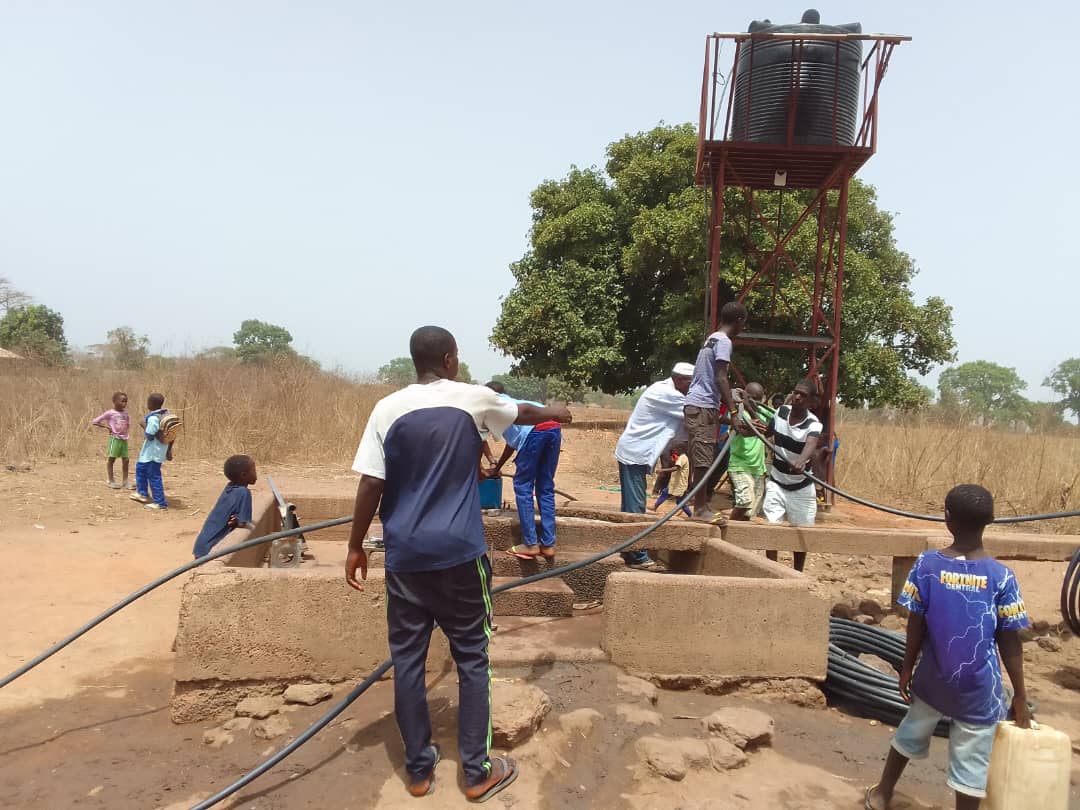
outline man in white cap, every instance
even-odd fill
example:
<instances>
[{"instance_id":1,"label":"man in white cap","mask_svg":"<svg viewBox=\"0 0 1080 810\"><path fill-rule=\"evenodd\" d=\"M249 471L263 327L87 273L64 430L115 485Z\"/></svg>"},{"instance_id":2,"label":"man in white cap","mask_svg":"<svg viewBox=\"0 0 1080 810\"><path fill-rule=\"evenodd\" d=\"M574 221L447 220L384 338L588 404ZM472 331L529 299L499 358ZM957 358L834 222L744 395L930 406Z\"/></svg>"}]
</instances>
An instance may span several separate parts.
<instances>
[{"instance_id":1,"label":"man in white cap","mask_svg":"<svg viewBox=\"0 0 1080 810\"><path fill-rule=\"evenodd\" d=\"M685 396L694 373L694 365L681 361L675 365L670 377L652 384L641 395L616 446L615 456L619 464L621 497L621 512L645 514L647 493L646 478L665 448L674 437L684 434L684 412ZM628 567L645 570L655 568L657 564L650 559L646 551L623 552L622 556Z\"/></svg>"}]
</instances>

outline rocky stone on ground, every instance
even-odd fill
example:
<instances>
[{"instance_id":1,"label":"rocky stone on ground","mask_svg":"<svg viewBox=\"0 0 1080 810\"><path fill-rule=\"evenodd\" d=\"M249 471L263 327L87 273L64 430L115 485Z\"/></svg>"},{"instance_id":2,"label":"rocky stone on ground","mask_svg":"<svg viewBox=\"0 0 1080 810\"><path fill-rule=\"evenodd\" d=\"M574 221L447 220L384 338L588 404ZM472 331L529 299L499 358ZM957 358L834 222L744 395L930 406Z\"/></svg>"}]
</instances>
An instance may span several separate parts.
<instances>
[{"instance_id":1,"label":"rocky stone on ground","mask_svg":"<svg viewBox=\"0 0 1080 810\"><path fill-rule=\"evenodd\" d=\"M654 772L661 776L676 781L680 781L685 778L687 771L687 766L684 754L679 745L673 741L658 737L644 737L637 740L635 747L641 760Z\"/></svg>"},{"instance_id":2,"label":"rocky stone on ground","mask_svg":"<svg viewBox=\"0 0 1080 810\"><path fill-rule=\"evenodd\" d=\"M1060 640L1053 636L1044 636L1038 638L1036 642L1040 648L1049 652L1060 652L1062 648L1062 644Z\"/></svg>"},{"instance_id":3,"label":"rocky stone on ground","mask_svg":"<svg viewBox=\"0 0 1080 810\"><path fill-rule=\"evenodd\" d=\"M660 714L656 712L637 705L623 704L619 704L614 708L619 719L631 725L645 726L643 725L660 726L662 723L662 718Z\"/></svg>"},{"instance_id":4,"label":"rocky stone on ground","mask_svg":"<svg viewBox=\"0 0 1080 810\"><path fill-rule=\"evenodd\" d=\"M880 620L880 626L886 629L896 632L903 632L906 628L906 619L895 614L889 614Z\"/></svg>"},{"instance_id":5,"label":"rocky stone on ground","mask_svg":"<svg viewBox=\"0 0 1080 810\"><path fill-rule=\"evenodd\" d=\"M249 715L244 717L234 717L223 723L222 728L226 731L249 731L253 721Z\"/></svg>"},{"instance_id":6,"label":"rocky stone on ground","mask_svg":"<svg viewBox=\"0 0 1080 810\"><path fill-rule=\"evenodd\" d=\"M854 621L855 621L861 624L868 625L874 625L877 623L877 619L873 616L868 614L858 614L854 617Z\"/></svg>"},{"instance_id":7,"label":"rocky stone on ground","mask_svg":"<svg viewBox=\"0 0 1080 810\"><path fill-rule=\"evenodd\" d=\"M233 742L234 738L232 734L222 728L214 728L204 732L202 740L203 744L216 749Z\"/></svg>"},{"instance_id":8,"label":"rocky stone on ground","mask_svg":"<svg viewBox=\"0 0 1080 810\"><path fill-rule=\"evenodd\" d=\"M708 733L722 737L741 749L771 744L775 724L773 718L762 712L753 709L737 707L724 707L702 720L702 726Z\"/></svg>"},{"instance_id":9,"label":"rocky stone on ground","mask_svg":"<svg viewBox=\"0 0 1080 810\"><path fill-rule=\"evenodd\" d=\"M330 684L318 683L316 684L298 684L290 685L285 691L283 697L286 704L300 704L308 706L314 705L333 696L333 688Z\"/></svg>"},{"instance_id":10,"label":"rocky stone on ground","mask_svg":"<svg viewBox=\"0 0 1080 810\"><path fill-rule=\"evenodd\" d=\"M280 715L274 715L266 718L255 723L252 728L252 733L256 738L269 740L274 739L290 732L291 725L288 719Z\"/></svg>"},{"instance_id":11,"label":"rocky stone on ground","mask_svg":"<svg viewBox=\"0 0 1080 810\"><path fill-rule=\"evenodd\" d=\"M552 703L546 694L536 686L517 682L495 681L492 686L492 712L493 740L496 747L510 749L524 742L539 728L541 723L552 707Z\"/></svg>"},{"instance_id":12,"label":"rocky stone on ground","mask_svg":"<svg viewBox=\"0 0 1080 810\"><path fill-rule=\"evenodd\" d=\"M711 767L712 757L707 740L686 737L672 740L682 753L686 764L688 768L699 769Z\"/></svg>"},{"instance_id":13,"label":"rocky stone on ground","mask_svg":"<svg viewBox=\"0 0 1080 810\"><path fill-rule=\"evenodd\" d=\"M748 758L745 752L724 738L714 737L706 741L712 767L717 770L727 770L739 767L746 763Z\"/></svg>"},{"instance_id":14,"label":"rocky stone on ground","mask_svg":"<svg viewBox=\"0 0 1080 810\"><path fill-rule=\"evenodd\" d=\"M858 605L858 614L863 614L872 616L879 621L885 614L885 609L877 600L868 598L860 601Z\"/></svg>"},{"instance_id":15,"label":"rocky stone on ground","mask_svg":"<svg viewBox=\"0 0 1080 810\"><path fill-rule=\"evenodd\" d=\"M806 708L827 708L827 702L817 682L798 678L760 680L756 679L733 679L713 678L707 680L703 689L708 695L738 695L757 702L785 703Z\"/></svg>"},{"instance_id":16,"label":"rocky stone on ground","mask_svg":"<svg viewBox=\"0 0 1080 810\"><path fill-rule=\"evenodd\" d=\"M647 701L654 705L658 702L658 688L649 681L629 675L621 674L617 680L617 687L619 692L626 696Z\"/></svg>"},{"instance_id":17,"label":"rocky stone on ground","mask_svg":"<svg viewBox=\"0 0 1080 810\"><path fill-rule=\"evenodd\" d=\"M590 708L583 708L561 715L558 719L559 726L566 735L587 737L591 734L597 722L603 720L603 715L598 710Z\"/></svg>"},{"instance_id":18,"label":"rocky stone on ground","mask_svg":"<svg viewBox=\"0 0 1080 810\"><path fill-rule=\"evenodd\" d=\"M251 697L243 699L236 707L235 713L237 717L251 717L257 719L264 719L278 712L284 704L284 699L280 696L267 696L265 697Z\"/></svg>"},{"instance_id":19,"label":"rocky stone on ground","mask_svg":"<svg viewBox=\"0 0 1080 810\"><path fill-rule=\"evenodd\" d=\"M833 605L831 609L831 617L846 619L852 620L856 614L856 611L848 604L841 602Z\"/></svg>"}]
</instances>

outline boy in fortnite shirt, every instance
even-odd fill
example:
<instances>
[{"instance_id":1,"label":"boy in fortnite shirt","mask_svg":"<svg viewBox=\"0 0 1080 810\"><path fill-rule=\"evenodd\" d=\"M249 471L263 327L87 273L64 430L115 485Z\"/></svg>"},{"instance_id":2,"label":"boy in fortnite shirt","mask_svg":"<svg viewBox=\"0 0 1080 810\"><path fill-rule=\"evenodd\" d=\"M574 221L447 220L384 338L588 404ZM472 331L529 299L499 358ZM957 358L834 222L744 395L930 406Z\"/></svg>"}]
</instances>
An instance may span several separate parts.
<instances>
[{"instance_id":1,"label":"boy in fortnite shirt","mask_svg":"<svg viewBox=\"0 0 1080 810\"><path fill-rule=\"evenodd\" d=\"M976 810L985 794L988 766L997 722L1006 718L1008 712L998 655L999 649L1014 690L1012 707L1017 725L1025 729L1031 725L1023 674L1023 653L1018 631L1030 624L1014 573L985 552L982 542L983 529L993 521L993 497L978 485L959 485L949 492L945 500L946 525L955 542L946 549L926 551L918 557L897 602L909 610L906 650L898 687L911 707L895 733L880 782L866 791L865 806L871 810L888 810L896 783L910 759L926 758L935 726L945 716L951 717L949 752L948 784L956 793L957 810ZM917 670L914 662L922 651Z\"/></svg>"}]
</instances>

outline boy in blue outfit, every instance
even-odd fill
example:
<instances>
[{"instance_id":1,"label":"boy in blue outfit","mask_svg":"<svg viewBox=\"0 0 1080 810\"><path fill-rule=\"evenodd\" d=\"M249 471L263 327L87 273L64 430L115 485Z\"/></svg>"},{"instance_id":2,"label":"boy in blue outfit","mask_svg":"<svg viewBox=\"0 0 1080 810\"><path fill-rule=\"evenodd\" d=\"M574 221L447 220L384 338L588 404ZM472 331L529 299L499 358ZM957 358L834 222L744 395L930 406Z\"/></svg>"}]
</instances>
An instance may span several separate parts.
<instances>
[{"instance_id":1,"label":"boy in blue outfit","mask_svg":"<svg viewBox=\"0 0 1080 810\"><path fill-rule=\"evenodd\" d=\"M866 790L865 807L869 810L888 810L896 783L910 759L926 758L934 728L944 715L950 718L948 784L956 793L956 810L976 810L985 794L988 766L997 722L1005 719L1009 710L1002 681L999 652L1013 687L1012 708L1018 727L1031 727L1024 682L1022 645L1018 632L1030 624L1014 573L985 552L982 542L983 529L994 520L992 494L978 485L960 485L951 490L945 498L946 525L955 542L946 549L926 551L918 557L897 602L909 611L906 650L898 687L911 707L894 735L880 783Z\"/></svg>"},{"instance_id":2,"label":"boy in blue outfit","mask_svg":"<svg viewBox=\"0 0 1080 810\"><path fill-rule=\"evenodd\" d=\"M255 529L252 520L252 497L248 487L257 483L257 474L255 462L247 455L233 455L225 461L223 471L229 482L221 494L208 516L200 533L196 539L193 550L194 558L200 558L209 553L232 529L241 528Z\"/></svg>"},{"instance_id":3,"label":"boy in blue outfit","mask_svg":"<svg viewBox=\"0 0 1080 810\"><path fill-rule=\"evenodd\" d=\"M156 510L167 510L167 503L165 499L161 467L164 462L172 459L172 444L164 442L160 433L162 416L168 412L163 406L165 398L161 393L153 393L148 396L147 406L150 411L144 420L144 440L135 469L136 492L131 495L131 499L145 504L147 509Z\"/></svg>"}]
</instances>

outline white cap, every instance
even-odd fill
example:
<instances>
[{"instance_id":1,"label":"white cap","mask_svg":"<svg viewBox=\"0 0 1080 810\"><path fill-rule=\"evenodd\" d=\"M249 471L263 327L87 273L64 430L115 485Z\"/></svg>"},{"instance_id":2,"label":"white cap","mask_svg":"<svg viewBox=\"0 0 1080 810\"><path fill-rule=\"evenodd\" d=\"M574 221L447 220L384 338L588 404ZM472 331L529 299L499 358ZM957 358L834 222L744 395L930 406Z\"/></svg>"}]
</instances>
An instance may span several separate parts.
<instances>
[{"instance_id":1,"label":"white cap","mask_svg":"<svg viewBox=\"0 0 1080 810\"><path fill-rule=\"evenodd\" d=\"M672 370L672 374L687 377L692 377L694 373L695 368L693 364L686 362L680 362L675 364Z\"/></svg>"}]
</instances>

